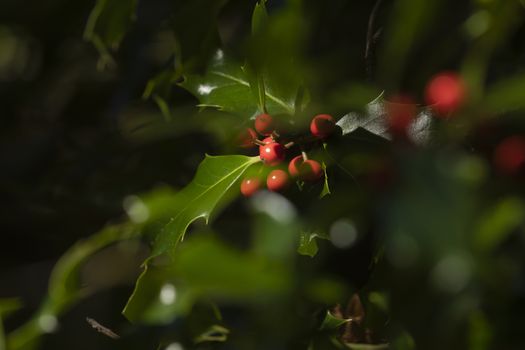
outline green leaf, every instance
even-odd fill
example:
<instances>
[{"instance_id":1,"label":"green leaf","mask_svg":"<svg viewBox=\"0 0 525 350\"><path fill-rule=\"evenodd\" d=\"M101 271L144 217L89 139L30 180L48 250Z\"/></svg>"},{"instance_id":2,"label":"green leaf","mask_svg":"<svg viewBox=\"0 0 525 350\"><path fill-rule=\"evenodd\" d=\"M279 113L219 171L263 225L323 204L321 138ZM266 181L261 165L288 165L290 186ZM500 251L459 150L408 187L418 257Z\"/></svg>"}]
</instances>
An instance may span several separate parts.
<instances>
[{"instance_id":1,"label":"green leaf","mask_svg":"<svg viewBox=\"0 0 525 350\"><path fill-rule=\"evenodd\" d=\"M485 101L486 106L492 110L492 111L499 112L503 110L512 110L525 108L525 100L523 97L523 92L525 89L525 74L521 74L495 84L488 92Z\"/></svg>"},{"instance_id":2,"label":"green leaf","mask_svg":"<svg viewBox=\"0 0 525 350\"><path fill-rule=\"evenodd\" d=\"M339 318L335 316L329 311L327 311L324 319L320 327L320 330L329 331L338 329L340 327L346 323L350 322L352 320L350 319L345 319Z\"/></svg>"},{"instance_id":3,"label":"green leaf","mask_svg":"<svg viewBox=\"0 0 525 350\"><path fill-rule=\"evenodd\" d=\"M98 0L89 17L84 32L84 39L93 43L98 50L101 56L101 64L115 64L107 48L117 49L120 44L128 28L134 20L138 0Z\"/></svg>"},{"instance_id":4,"label":"green leaf","mask_svg":"<svg viewBox=\"0 0 525 350\"><path fill-rule=\"evenodd\" d=\"M318 250L317 238L326 239L326 236L318 233L317 232L313 232L301 231L300 235L299 246L297 250L299 254L308 256L313 257L317 254Z\"/></svg>"},{"instance_id":5,"label":"green leaf","mask_svg":"<svg viewBox=\"0 0 525 350\"><path fill-rule=\"evenodd\" d=\"M259 111L267 112L266 105L266 90L263 76L260 70L247 63L243 68L244 73L245 72L249 82L251 91L254 98L257 102Z\"/></svg>"},{"instance_id":6,"label":"green leaf","mask_svg":"<svg viewBox=\"0 0 525 350\"><path fill-rule=\"evenodd\" d=\"M386 122L386 113L383 102L382 94L366 105L366 110L365 114L355 113L357 112L351 112L342 117L336 124L341 127L343 136L349 134L360 128L362 128L376 135L384 138L390 140L391 137L388 132L388 126Z\"/></svg>"},{"instance_id":7,"label":"green leaf","mask_svg":"<svg viewBox=\"0 0 525 350\"><path fill-rule=\"evenodd\" d=\"M219 325L213 325L211 326L210 326L208 330L207 330L197 337L194 340L195 343L210 342L225 342L227 339L229 333L228 329Z\"/></svg>"},{"instance_id":8,"label":"green leaf","mask_svg":"<svg viewBox=\"0 0 525 350\"><path fill-rule=\"evenodd\" d=\"M221 42L218 30L217 17L222 9L228 2L228 0L182 0L174 2L174 9L171 24L177 42L177 46L175 54L177 58L177 62L185 72L201 71L207 65L209 60L220 46Z\"/></svg>"},{"instance_id":9,"label":"green leaf","mask_svg":"<svg viewBox=\"0 0 525 350\"><path fill-rule=\"evenodd\" d=\"M250 157L237 155L227 156L207 156L200 165L192 182L177 194L174 200L178 203L172 208L174 214L158 235L153 244L153 250L150 257L154 257L166 252L172 252L178 243L182 240L189 225L197 219L202 218L208 222L212 213L219 210L239 193L236 185L245 171L253 164L260 161L260 157Z\"/></svg>"},{"instance_id":10,"label":"green leaf","mask_svg":"<svg viewBox=\"0 0 525 350\"><path fill-rule=\"evenodd\" d=\"M7 348L4 331L3 324L3 320L13 312L21 308L22 304L20 300L16 298L6 298L4 299L0 299L0 350L6 350Z\"/></svg>"},{"instance_id":11,"label":"green leaf","mask_svg":"<svg viewBox=\"0 0 525 350\"><path fill-rule=\"evenodd\" d=\"M266 0L261 0L256 3L252 16L252 35L256 36L257 35L265 30L268 24L268 16L266 8Z\"/></svg>"},{"instance_id":12,"label":"green leaf","mask_svg":"<svg viewBox=\"0 0 525 350\"><path fill-rule=\"evenodd\" d=\"M135 226L126 223L119 225L109 226L103 229L98 233L84 240L77 243L72 247L61 257L52 270L48 285L48 294L40 309L30 320L14 331L10 333L8 339L9 349L20 349L29 347L44 333L48 331L42 325L42 319L55 319L80 299L89 295L89 290L80 286L79 275L79 270L87 259L97 252L111 244L118 241L131 239L139 235L140 231L135 229Z\"/></svg>"},{"instance_id":13,"label":"green leaf","mask_svg":"<svg viewBox=\"0 0 525 350\"><path fill-rule=\"evenodd\" d=\"M222 301L235 304L254 303L263 303L270 299L281 295L289 290L290 277L285 265L265 257L258 256L252 253L241 252L234 249L209 236L197 235L178 247L177 254L173 254L173 261L167 266L156 266L150 263L138 281L134 291L122 313L132 322L163 323L169 322L178 316L184 316L190 311L193 304L200 299L216 301ZM168 299L165 294L171 295Z\"/></svg>"},{"instance_id":14,"label":"green leaf","mask_svg":"<svg viewBox=\"0 0 525 350\"><path fill-rule=\"evenodd\" d=\"M503 199L482 216L478 226L477 234L475 237L475 243L478 248L483 251L488 251L499 244L511 233L513 229L517 227L525 221L525 206L522 200L518 198L511 197Z\"/></svg>"},{"instance_id":15,"label":"green leaf","mask_svg":"<svg viewBox=\"0 0 525 350\"><path fill-rule=\"evenodd\" d=\"M180 85L198 98L200 102L198 106L216 108L220 110L237 114L246 117L251 117L263 112L260 108L260 101L257 101L252 92L249 77L239 64L230 61L224 57L224 53L219 50L216 54L207 71L204 75L192 74L186 75L184 80ZM272 86L267 81L265 84L265 102L267 111L272 114L286 113L289 114L294 114L294 102L295 96L282 97L274 93Z\"/></svg>"},{"instance_id":16,"label":"green leaf","mask_svg":"<svg viewBox=\"0 0 525 350\"><path fill-rule=\"evenodd\" d=\"M0 317L4 317L4 318L8 316L13 312L18 310L22 307L22 303L20 299L16 298L4 298L0 299Z\"/></svg>"},{"instance_id":17,"label":"green leaf","mask_svg":"<svg viewBox=\"0 0 525 350\"><path fill-rule=\"evenodd\" d=\"M468 333L468 350L486 350L491 348L491 344L493 340L494 336L493 328L486 315L479 310L474 310L469 318Z\"/></svg>"},{"instance_id":18,"label":"green leaf","mask_svg":"<svg viewBox=\"0 0 525 350\"><path fill-rule=\"evenodd\" d=\"M321 193L318 198L322 198L326 196L327 195L331 194L331 193L328 181L327 168L325 162L322 162L322 166L324 174L324 179L323 188Z\"/></svg>"},{"instance_id":19,"label":"green leaf","mask_svg":"<svg viewBox=\"0 0 525 350\"><path fill-rule=\"evenodd\" d=\"M387 140L391 139L389 128L387 121L387 113L383 99L382 94L371 102L367 104L365 113L350 112L342 117L336 124L341 127L343 136L355 132L358 128L362 128L373 134L381 137ZM432 116L429 109L421 109L407 129L407 133L411 140L420 145L426 144L430 139L432 128Z\"/></svg>"},{"instance_id":20,"label":"green leaf","mask_svg":"<svg viewBox=\"0 0 525 350\"><path fill-rule=\"evenodd\" d=\"M414 350L415 348L415 344L414 340L410 334L405 331L403 331L393 339L390 345L389 349L394 350Z\"/></svg>"}]
</instances>

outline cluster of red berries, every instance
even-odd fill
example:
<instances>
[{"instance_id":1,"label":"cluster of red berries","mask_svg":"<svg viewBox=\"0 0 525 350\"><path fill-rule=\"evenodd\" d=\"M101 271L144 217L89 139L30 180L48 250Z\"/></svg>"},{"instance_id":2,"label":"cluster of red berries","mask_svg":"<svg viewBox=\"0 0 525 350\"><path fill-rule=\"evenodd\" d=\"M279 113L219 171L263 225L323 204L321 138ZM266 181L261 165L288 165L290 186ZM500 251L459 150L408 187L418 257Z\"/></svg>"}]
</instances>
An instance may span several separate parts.
<instances>
[{"instance_id":1,"label":"cluster of red berries","mask_svg":"<svg viewBox=\"0 0 525 350\"><path fill-rule=\"evenodd\" d=\"M259 145L259 155L261 159L266 166L274 167L280 165L286 158L286 150L293 146L294 142L289 142L285 144L279 142L279 135L276 130L276 126L272 116L264 113L257 116L254 124L255 130L248 127L243 135L241 145L244 147L250 147L255 145ZM320 179L323 175L323 170L321 165L317 160L308 159L304 152L290 160L287 171L279 168L269 172L266 178L266 186L271 191L279 191L283 190L288 186L292 179L308 182L313 182ZM321 114L314 117L310 124L310 131L314 139L323 139L332 134L336 127L333 117L327 114ZM262 187L262 181L257 177L248 177L243 180L241 184L241 193L246 196L250 196ZM258 134L265 136L262 140L258 140Z\"/></svg>"}]
</instances>

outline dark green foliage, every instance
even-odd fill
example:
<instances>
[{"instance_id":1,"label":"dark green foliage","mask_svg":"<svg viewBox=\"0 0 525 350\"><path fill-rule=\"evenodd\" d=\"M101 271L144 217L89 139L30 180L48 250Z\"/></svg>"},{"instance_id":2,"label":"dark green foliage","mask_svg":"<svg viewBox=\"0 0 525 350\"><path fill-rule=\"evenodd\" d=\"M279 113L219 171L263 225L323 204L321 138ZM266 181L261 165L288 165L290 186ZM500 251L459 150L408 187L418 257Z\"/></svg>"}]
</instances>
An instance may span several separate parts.
<instances>
[{"instance_id":1,"label":"dark green foliage","mask_svg":"<svg viewBox=\"0 0 525 350\"><path fill-rule=\"evenodd\" d=\"M132 0L79 1L77 7L55 0L46 5L31 0L27 9L8 1L0 18L0 89L6 117L2 131L0 188L5 206L0 217L2 236L0 283L0 350L76 348L176 349L470 349L521 349L524 305L525 149L502 155L494 151L505 137L525 135L524 1L473 1L468 4L450 0L354 2L350 1ZM261 191L251 198L239 198L239 184L246 175L264 179L271 169L261 163L257 150L237 147L236 138L261 112L273 115L283 144L290 141L287 160L303 151L323 166L324 179L313 183L295 181L283 194ZM433 75L443 71L454 71L463 76L468 94L461 108L447 116L437 116L425 101L425 85ZM399 95L412 97L415 113L402 134L392 126L391 105ZM337 131L323 140L309 137L309 120L321 113L331 114L337 122ZM120 339L105 339L85 322L87 316L118 335ZM36 21L31 6L50 7ZM500 165L505 156L518 163L510 170Z\"/></svg>"}]
</instances>

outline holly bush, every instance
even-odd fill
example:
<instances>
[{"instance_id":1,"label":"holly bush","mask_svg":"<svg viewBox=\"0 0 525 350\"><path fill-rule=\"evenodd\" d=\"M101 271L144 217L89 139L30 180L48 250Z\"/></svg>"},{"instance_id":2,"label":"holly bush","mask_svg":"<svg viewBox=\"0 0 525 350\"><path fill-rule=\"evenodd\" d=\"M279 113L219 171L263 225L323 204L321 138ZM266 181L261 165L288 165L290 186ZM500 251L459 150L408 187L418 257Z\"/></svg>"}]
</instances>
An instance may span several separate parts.
<instances>
[{"instance_id":1,"label":"holly bush","mask_svg":"<svg viewBox=\"0 0 525 350\"><path fill-rule=\"evenodd\" d=\"M1 190L17 205L6 211L5 228L26 227L32 232L13 244L2 244L11 267L46 258L54 261L52 270L15 270L20 288L0 288L0 349L72 348L185 349L522 349L522 315L525 310L524 264L525 94L524 1L377 0L372 2L289 0L154 0L100 0L73 5L58 1L43 14L45 26L19 4L5 6L12 19L0 28L0 77L10 89L2 99L9 108L8 132L26 144L38 137L25 132L41 122L62 123L58 130L45 126L60 144L50 158L31 149L31 158L48 160L27 171L20 148L13 150L16 159ZM48 277L47 292L26 299L33 276ZM8 213L22 213L23 218L7 220ZM57 212L54 224L41 218Z\"/></svg>"}]
</instances>

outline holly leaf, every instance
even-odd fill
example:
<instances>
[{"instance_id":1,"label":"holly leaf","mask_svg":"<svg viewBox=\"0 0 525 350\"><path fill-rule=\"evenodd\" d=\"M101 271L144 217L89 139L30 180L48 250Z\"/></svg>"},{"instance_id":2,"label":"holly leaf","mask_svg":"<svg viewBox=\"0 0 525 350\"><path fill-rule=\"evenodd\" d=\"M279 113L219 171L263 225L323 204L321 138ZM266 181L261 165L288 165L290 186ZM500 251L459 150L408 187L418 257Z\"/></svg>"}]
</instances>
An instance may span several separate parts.
<instances>
[{"instance_id":1,"label":"holly leaf","mask_svg":"<svg viewBox=\"0 0 525 350\"><path fill-rule=\"evenodd\" d=\"M349 134L355 131L359 128L362 128L376 135L388 140L392 139L388 131L388 126L386 122L386 113L382 102L376 101L368 104L366 108L366 113L362 114L354 112L351 112L342 117L336 124L341 127L343 136Z\"/></svg>"},{"instance_id":2,"label":"holly leaf","mask_svg":"<svg viewBox=\"0 0 525 350\"><path fill-rule=\"evenodd\" d=\"M209 300L234 304L255 303L264 303L274 297L280 297L289 291L291 280L284 261L278 261L249 252L237 250L208 235L196 235L178 247L172 262L165 266L147 265L145 270L137 282L135 289L122 313L132 322L142 322L151 324L171 322L175 317L187 315L196 301L201 300Z\"/></svg>"},{"instance_id":3,"label":"holly leaf","mask_svg":"<svg viewBox=\"0 0 525 350\"><path fill-rule=\"evenodd\" d=\"M409 126L407 133L410 139L415 143L419 145L423 145L427 144L430 140L432 131L432 117L430 109L426 108L421 111Z\"/></svg>"},{"instance_id":4,"label":"holly leaf","mask_svg":"<svg viewBox=\"0 0 525 350\"><path fill-rule=\"evenodd\" d=\"M256 98L255 95L259 96L260 86L264 86L264 99L267 111L271 114L278 114L283 113L290 114L294 114L294 108L295 96L290 96L287 98L282 98L278 94L274 93L275 89L270 83L267 78L262 85L259 79L255 79L256 83L258 87L257 94L253 93L250 83L250 78L247 72L238 64L226 58L222 50L218 50L215 55L208 69L204 75L194 74L189 74L185 75L184 80L180 85L199 99L198 106L216 108L219 110L234 113L243 116L254 116L263 112L260 107L261 102L261 98Z\"/></svg>"},{"instance_id":5,"label":"holly leaf","mask_svg":"<svg viewBox=\"0 0 525 350\"><path fill-rule=\"evenodd\" d=\"M334 316L330 311L327 311L324 319L320 327L320 330L328 331L337 329L346 323L350 322L353 319L345 319Z\"/></svg>"},{"instance_id":6,"label":"holly leaf","mask_svg":"<svg viewBox=\"0 0 525 350\"><path fill-rule=\"evenodd\" d=\"M351 112L343 116L336 124L342 129L342 134L346 135L355 131L359 128L362 128L373 134L388 140L392 138L389 132L389 127L387 123L387 112L381 95L366 106L365 113L361 113ZM429 108L424 108L417 114L408 128L407 133L410 139L415 143L419 145L423 145L428 143L430 139L432 128L432 115Z\"/></svg>"},{"instance_id":7,"label":"holly leaf","mask_svg":"<svg viewBox=\"0 0 525 350\"><path fill-rule=\"evenodd\" d=\"M196 220L201 218L208 222L212 213L218 211L238 194L238 189L236 185L245 171L253 164L260 161L260 157L250 157L238 155L222 156L207 156L199 165L196 175L189 185L176 194L174 200L173 215L157 236L153 244L153 249L149 259L166 252L172 251L183 238L189 225Z\"/></svg>"},{"instance_id":8,"label":"holly leaf","mask_svg":"<svg viewBox=\"0 0 525 350\"><path fill-rule=\"evenodd\" d=\"M318 238L326 239L326 236L318 233L317 232L313 232L301 231L300 235L299 244L297 251L300 255L303 255L313 257L317 254L318 250L318 246L317 241Z\"/></svg>"}]
</instances>

